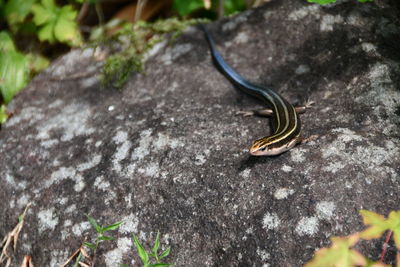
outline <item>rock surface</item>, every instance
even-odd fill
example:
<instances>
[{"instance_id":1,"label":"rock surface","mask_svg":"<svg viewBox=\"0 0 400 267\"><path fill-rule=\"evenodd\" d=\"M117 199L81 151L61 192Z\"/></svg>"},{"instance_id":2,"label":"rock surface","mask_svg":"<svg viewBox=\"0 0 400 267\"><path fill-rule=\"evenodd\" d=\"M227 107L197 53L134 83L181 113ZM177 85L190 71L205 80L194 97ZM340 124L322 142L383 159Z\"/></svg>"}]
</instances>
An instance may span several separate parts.
<instances>
[{"instance_id":1,"label":"rock surface","mask_svg":"<svg viewBox=\"0 0 400 267\"><path fill-rule=\"evenodd\" d=\"M202 34L193 28L186 32L174 46L159 46L147 60L145 74L134 74L122 91L100 87L97 76L101 64L92 59L91 49L73 51L58 60L47 70L37 77L10 105L14 115L0 131L0 211L0 239L13 228L27 203L31 202L19 243L14 266L19 266L24 255L32 255L35 266L59 266L86 240L93 240L96 236L84 214L89 214L104 225L120 221L126 222L114 234L116 241L105 242L98 253L97 266L118 266L122 263L138 266L140 262L131 240L131 233L138 235L146 247L150 247L159 229L163 246L172 248L168 261L180 266L299 266L311 259L315 249L329 244L328 236L345 235L362 229L359 209L369 209L385 215L390 211L399 209L400 169L400 71L398 3L385 1L363 4L352 1L324 7L300 1L275 0L257 9L208 25L225 59L240 73L251 81L272 86L293 102L315 101L314 107L301 116L304 136L319 135L317 140L299 146L279 156L255 158L248 155L247 150L253 140L267 134L270 130L268 119L234 116L237 111L261 107L260 103L236 90L213 66ZM369 243L362 247L365 253L375 259L379 256L380 244Z\"/></svg>"}]
</instances>

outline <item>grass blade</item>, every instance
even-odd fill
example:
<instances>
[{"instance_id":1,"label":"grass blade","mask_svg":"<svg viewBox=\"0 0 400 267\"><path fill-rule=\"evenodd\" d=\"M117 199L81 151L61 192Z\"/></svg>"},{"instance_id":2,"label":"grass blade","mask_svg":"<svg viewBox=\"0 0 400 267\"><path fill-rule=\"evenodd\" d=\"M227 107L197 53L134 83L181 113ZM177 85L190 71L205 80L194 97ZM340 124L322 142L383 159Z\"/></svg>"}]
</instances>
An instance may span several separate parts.
<instances>
[{"instance_id":1,"label":"grass blade","mask_svg":"<svg viewBox=\"0 0 400 267\"><path fill-rule=\"evenodd\" d=\"M93 227L94 227L97 233L102 233L102 227L96 222L94 218L86 214L86 216L88 219L88 220Z\"/></svg>"},{"instance_id":2,"label":"grass blade","mask_svg":"<svg viewBox=\"0 0 400 267\"><path fill-rule=\"evenodd\" d=\"M157 254L158 249L160 245L160 233L158 230L156 238L154 245L152 249L153 254L156 256Z\"/></svg>"},{"instance_id":3,"label":"grass blade","mask_svg":"<svg viewBox=\"0 0 400 267\"><path fill-rule=\"evenodd\" d=\"M169 247L159 256L159 260L160 259L167 257L170 253L170 247Z\"/></svg>"},{"instance_id":4,"label":"grass blade","mask_svg":"<svg viewBox=\"0 0 400 267\"><path fill-rule=\"evenodd\" d=\"M145 265L149 263L149 256L148 254L143 247L136 236L133 233L133 240L136 247L138 251L138 253L142 261Z\"/></svg>"},{"instance_id":5,"label":"grass blade","mask_svg":"<svg viewBox=\"0 0 400 267\"><path fill-rule=\"evenodd\" d=\"M121 221L116 223L115 223L108 226L102 228L103 232L111 230L115 230L119 228L119 227L123 222Z\"/></svg>"}]
</instances>

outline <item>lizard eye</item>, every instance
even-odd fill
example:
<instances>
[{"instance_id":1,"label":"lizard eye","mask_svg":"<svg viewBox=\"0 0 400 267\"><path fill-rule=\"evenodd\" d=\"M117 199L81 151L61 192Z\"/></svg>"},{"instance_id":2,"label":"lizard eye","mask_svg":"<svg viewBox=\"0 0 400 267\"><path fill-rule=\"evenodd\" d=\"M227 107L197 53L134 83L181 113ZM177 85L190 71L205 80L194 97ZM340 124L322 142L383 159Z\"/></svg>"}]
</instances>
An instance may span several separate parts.
<instances>
[{"instance_id":1,"label":"lizard eye","mask_svg":"<svg viewBox=\"0 0 400 267\"><path fill-rule=\"evenodd\" d=\"M266 149L266 147L262 147L261 149L260 147L260 151L265 151Z\"/></svg>"}]
</instances>

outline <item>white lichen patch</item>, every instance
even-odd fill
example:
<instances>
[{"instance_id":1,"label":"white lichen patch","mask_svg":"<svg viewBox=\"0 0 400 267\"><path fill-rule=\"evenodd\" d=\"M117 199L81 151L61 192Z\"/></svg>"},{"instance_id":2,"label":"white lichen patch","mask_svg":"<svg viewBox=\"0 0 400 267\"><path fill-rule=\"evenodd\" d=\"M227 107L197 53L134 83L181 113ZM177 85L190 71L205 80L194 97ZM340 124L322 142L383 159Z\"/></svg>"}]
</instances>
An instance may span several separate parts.
<instances>
[{"instance_id":1,"label":"white lichen patch","mask_svg":"<svg viewBox=\"0 0 400 267\"><path fill-rule=\"evenodd\" d=\"M280 188L276 190L274 194L274 197L279 200L285 199L290 195L292 195L295 191L293 189L285 188Z\"/></svg>"},{"instance_id":2,"label":"white lichen patch","mask_svg":"<svg viewBox=\"0 0 400 267\"><path fill-rule=\"evenodd\" d=\"M167 135L162 133L158 133L157 137L152 144L154 148L158 150L165 149L166 147L170 147L173 149L184 146L184 143L179 140L175 138L171 138L171 137Z\"/></svg>"},{"instance_id":3,"label":"white lichen patch","mask_svg":"<svg viewBox=\"0 0 400 267\"><path fill-rule=\"evenodd\" d=\"M377 49L377 48L374 44L367 42L363 42L361 45L362 50L368 53L376 53Z\"/></svg>"},{"instance_id":4,"label":"white lichen patch","mask_svg":"<svg viewBox=\"0 0 400 267\"><path fill-rule=\"evenodd\" d=\"M79 174L78 174L73 177L73 180L75 180L74 190L77 192L81 192L84 188L86 184L84 181L83 177Z\"/></svg>"},{"instance_id":5,"label":"white lichen patch","mask_svg":"<svg viewBox=\"0 0 400 267\"><path fill-rule=\"evenodd\" d=\"M54 184L58 183L63 180L65 179L74 177L76 174L76 172L74 168L70 167L60 167L58 170L53 172L48 180L46 181L45 182L44 188L47 188Z\"/></svg>"},{"instance_id":6,"label":"white lichen patch","mask_svg":"<svg viewBox=\"0 0 400 267\"><path fill-rule=\"evenodd\" d=\"M176 45L171 49L168 51L160 58L162 62L166 65L168 65L172 64L173 61L192 50L194 48L192 44L182 44L180 45Z\"/></svg>"},{"instance_id":7,"label":"white lichen patch","mask_svg":"<svg viewBox=\"0 0 400 267\"><path fill-rule=\"evenodd\" d=\"M127 132L122 131L118 131L116 135L115 137L114 135L113 141L118 145L117 147L117 151L114 153L112 163L113 161L113 168L116 172L120 173L122 169L121 161L127 158L129 154L129 150L131 149L132 145L132 143L128 140L128 136Z\"/></svg>"},{"instance_id":8,"label":"white lichen patch","mask_svg":"<svg viewBox=\"0 0 400 267\"><path fill-rule=\"evenodd\" d=\"M110 187L110 183L106 180L105 181L104 176L99 176L95 179L94 186L97 188L101 190L108 191Z\"/></svg>"},{"instance_id":9,"label":"white lichen patch","mask_svg":"<svg viewBox=\"0 0 400 267\"><path fill-rule=\"evenodd\" d=\"M359 166L369 173L368 177L364 177L371 183L375 172L377 177L393 177L394 169L386 165L386 164L390 165L399 160L399 148L392 141L386 142L384 146L378 146L365 140L365 138L356 134L352 131L344 128L340 128L336 129L333 129L332 132L340 133L336 140L332 141L322 152L322 157L326 159L334 158L335 159L331 161L322 169L325 171L335 173L343 169L347 166ZM364 143L350 148L346 148L346 144L350 144L355 141L363 141Z\"/></svg>"},{"instance_id":10,"label":"white lichen patch","mask_svg":"<svg viewBox=\"0 0 400 267\"><path fill-rule=\"evenodd\" d=\"M153 163L150 163L146 166L138 169L138 172L143 174L147 176L155 178L159 176L160 168L159 169L159 164L155 162L151 162Z\"/></svg>"},{"instance_id":11,"label":"white lichen patch","mask_svg":"<svg viewBox=\"0 0 400 267\"><path fill-rule=\"evenodd\" d=\"M384 134L391 135L397 131L397 124L400 123L400 117L395 115L397 110L398 104L397 99L400 99L400 91L395 89L394 83L390 76L391 68L388 64L376 63L370 69L366 75L370 82L371 90L369 90L365 93L355 98L356 103L369 103L373 108L373 112L379 119L375 124L382 129ZM382 115L382 113L390 115L387 117Z\"/></svg>"},{"instance_id":12,"label":"white lichen patch","mask_svg":"<svg viewBox=\"0 0 400 267\"><path fill-rule=\"evenodd\" d=\"M249 168L244 169L241 173L240 171L239 175L245 179L248 179L250 176L251 169Z\"/></svg>"},{"instance_id":13,"label":"white lichen patch","mask_svg":"<svg viewBox=\"0 0 400 267\"><path fill-rule=\"evenodd\" d=\"M131 215L125 216L120 220L124 222L119 228L119 232L122 234L138 233L138 227L139 221L138 217L134 214L129 214Z\"/></svg>"},{"instance_id":14,"label":"white lichen patch","mask_svg":"<svg viewBox=\"0 0 400 267\"><path fill-rule=\"evenodd\" d=\"M71 230L74 235L78 237L81 237L85 231L89 230L91 227L90 223L87 221L83 221L85 222L78 223L72 226Z\"/></svg>"},{"instance_id":15,"label":"white lichen patch","mask_svg":"<svg viewBox=\"0 0 400 267\"><path fill-rule=\"evenodd\" d=\"M317 203L316 208L316 213L318 218L321 219L327 220L331 219L333 215L336 208L336 206L334 202L326 201L321 201Z\"/></svg>"},{"instance_id":16,"label":"white lichen patch","mask_svg":"<svg viewBox=\"0 0 400 267\"><path fill-rule=\"evenodd\" d=\"M267 251L262 249L258 247L257 248L257 255L259 255L262 261L266 261L266 260L270 259L270 255Z\"/></svg>"},{"instance_id":17,"label":"white lichen patch","mask_svg":"<svg viewBox=\"0 0 400 267\"><path fill-rule=\"evenodd\" d=\"M26 206L29 202L30 198L31 197L25 194L22 194L17 200L16 205L17 203L17 208L21 209L25 207L26 207Z\"/></svg>"},{"instance_id":18,"label":"white lichen patch","mask_svg":"<svg viewBox=\"0 0 400 267\"><path fill-rule=\"evenodd\" d=\"M61 105L65 102L64 101L60 99L56 99L56 100L49 104L47 107L51 109L57 108L61 106L63 106Z\"/></svg>"},{"instance_id":19,"label":"white lichen patch","mask_svg":"<svg viewBox=\"0 0 400 267\"><path fill-rule=\"evenodd\" d=\"M62 78L69 74L73 72L76 68L77 63L83 61L87 60L89 61L92 57L94 52L94 48L87 48L83 50L79 49L73 50L71 51L53 64L48 68L47 68L45 72L51 74L53 77Z\"/></svg>"},{"instance_id":20,"label":"white lichen patch","mask_svg":"<svg viewBox=\"0 0 400 267\"><path fill-rule=\"evenodd\" d=\"M198 166L203 165L205 162L206 164L206 157L202 154L197 154L195 157L195 159L194 164Z\"/></svg>"},{"instance_id":21,"label":"white lichen patch","mask_svg":"<svg viewBox=\"0 0 400 267\"><path fill-rule=\"evenodd\" d=\"M77 173L75 169L71 167L60 167L60 168L52 173L49 179L45 181L43 188L47 188L55 184L59 184L62 180L69 179L75 181L74 189L78 192L82 191L86 184L85 183L83 176L78 173Z\"/></svg>"},{"instance_id":22,"label":"white lichen patch","mask_svg":"<svg viewBox=\"0 0 400 267\"><path fill-rule=\"evenodd\" d=\"M41 140L51 139L52 136L51 131L62 131L61 141L64 142L72 140L75 137L83 135L90 135L95 131L94 128L89 127L88 122L92 116L91 110L89 106L81 103L73 103L67 106L66 106L56 115L47 120L43 120L36 128L38 132L36 139Z\"/></svg>"},{"instance_id":23,"label":"white lichen patch","mask_svg":"<svg viewBox=\"0 0 400 267\"><path fill-rule=\"evenodd\" d=\"M295 148L290 151L291 160L294 162L301 163L305 161L305 156L306 150L298 147Z\"/></svg>"},{"instance_id":24,"label":"white lichen patch","mask_svg":"<svg viewBox=\"0 0 400 267\"><path fill-rule=\"evenodd\" d=\"M85 78L80 80L79 83L80 88L89 88L95 85L100 82L99 75L94 75L91 77L85 77Z\"/></svg>"},{"instance_id":25,"label":"white lichen patch","mask_svg":"<svg viewBox=\"0 0 400 267\"><path fill-rule=\"evenodd\" d=\"M346 19L346 23L353 26L361 27L365 27L368 22L368 19L365 17L361 15L357 12L353 12L349 14Z\"/></svg>"},{"instance_id":26,"label":"white lichen patch","mask_svg":"<svg viewBox=\"0 0 400 267\"><path fill-rule=\"evenodd\" d=\"M70 250L68 249L63 250L65 251L61 251L54 249L52 249L50 253L50 261L47 266L62 266L65 261L71 256L70 254Z\"/></svg>"},{"instance_id":27,"label":"white lichen patch","mask_svg":"<svg viewBox=\"0 0 400 267\"><path fill-rule=\"evenodd\" d=\"M336 140L332 141L327 148L322 151L322 157L326 159L327 158L337 155L338 156L343 155L343 153L347 152L346 148L346 144L351 143L357 141L363 141L364 139L362 136L358 135L353 131L349 129L345 128L338 128L330 130L333 133L338 133ZM334 161L330 164L334 167L333 165L340 167Z\"/></svg>"},{"instance_id":28,"label":"white lichen patch","mask_svg":"<svg viewBox=\"0 0 400 267\"><path fill-rule=\"evenodd\" d=\"M132 160L140 160L142 159L149 154L150 146L153 139L151 136L152 132L152 129L146 129L140 133L139 146L134 149L131 156Z\"/></svg>"},{"instance_id":29,"label":"white lichen patch","mask_svg":"<svg viewBox=\"0 0 400 267\"><path fill-rule=\"evenodd\" d=\"M23 190L25 189L27 185L26 181L21 181L17 183L15 180L13 175L8 172L6 172L4 176L5 176L5 181L12 187L17 189L21 189Z\"/></svg>"},{"instance_id":30,"label":"white lichen patch","mask_svg":"<svg viewBox=\"0 0 400 267\"><path fill-rule=\"evenodd\" d=\"M92 156L92 157L89 161L82 163L77 166L77 170L80 171L84 171L92 168L97 166L101 161L102 157L102 155L98 154L96 154Z\"/></svg>"},{"instance_id":31,"label":"white lichen patch","mask_svg":"<svg viewBox=\"0 0 400 267\"><path fill-rule=\"evenodd\" d=\"M143 57L144 57L144 61L145 61L151 57L155 56L156 54L168 45L168 44L167 40L164 40L164 41L157 43L149 50L145 53Z\"/></svg>"},{"instance_id":32,"label":"white lichen patch","mask_svg":"<svg viewBox=\"0 0 400 267\"><path fill-rule=\"evenodd\" d=\"M268 212L264 215L262 223L264 229L268 230L272 230L278 228L281 222L277 214L275 213L270 213Z\"/></svg>"},{"instance_id":33,"label":"white lichen patch","mask_svg":"<svg viewBox=\"0 0 400 267\"><path fill-rule=\"evenodd\" d=\"M336 128L331 130L331 131L337 133L341 133L338 137L338 138L341 142L348 143L354 141L362 141L363 139L363 137L359 135L347 128Z\"/></svg>"},{"instance_id":34,"label":"white lichen patch","mask_svg":"<svg viewBox=\"0 0 400 267\"><path fill-rule=\"evenodd\" d=\"M268 21L268 20L276 13L270 10L267 10L267 11L263 13L264 20Z\"/></svg>"},{"instance_id":35,"label":"white lichen patch","mask_svg":"<svg viewBox=\"0 0 400 267\"><path fill-rule=\"evenodd\" d=\"M248 43L249 39L249 37L247 33L243 32L239 32L239 34L235 37L234 42L239 43Z\"/></svg>"},{"instance_id":36,"label":"white lichen patch","mask_svg":"<svg viewBox=\"0 0 400 267\"><path fill-rule=\"evenodd\" d=\"M238 26L237 25L248 20L248 15L249 17L250 12L246 11L247 12L243 12L229 20L224 24L222 26L222 31L229 31L234 29Z\"/></svg>"},{"instance_id":37,"label":"white lichen patch","mask_svg":"<svg viewBox=\"0 0 400 267\"><path fill-rule=\"evenodd\" d=\"M295 71L296 74L299 75L307 73L310 71L310 67L308 65L302 64L298 66Z\"/></svg>"},{"instance_id":38,"label":"white lichen patch","mask_svg":"<svg viewBox=\"0 0 400 267\"><path fill-rule=\"evenodd\" d=\"M67 227L72 226L72 221L68 219L67 218L64 222L64 223L63 227Z\"/></svg>"},{"instance_id":39,"label":"white lichen patch","mask_svg":"<svg viewBox=\"0 0 400 267\"><path fill-rule=\"evenodd\" d=\"M124 142L128 139L128 133L124 131L120 130L119 130L113 138L113 141L118 144L120 144Z\"/></svg>"},{"instance_id":40,"label":"white lichen patch","mask_svg":"<svg viewBox=\"0 0 400 267\"><path fill-rule=\"evenodd\" d=\"M281 167L281 170L287 173L292 171L294 169L290 166L285 164Z\"/></svg>"},{"instance_id":41,"label":"white lichen patch","mask_svg":"<svg viewBox=\"0 0 400 267\"><path fill-rule=\"evenodd\" d=\"M119 266L121 265L124 254L126 254L132 251L132 249L133 243L131 238L126 237L122 237L117 239L117 248L114 249L106 253L105 254L105 262L107 267L112 267ZM130 266L134 266L135 264L134 260L131 260L128 265Z\"/></svg>"},{"instance_id":42,"label":"white lichen patch","mask_svg":"<svg viewBox=\"0 0 400 267\"><path fill-rule=\"evenodd\" d=\"M320 31L326 32L329 31L333 31L333 28L334 24L339 23L343 23L343 17L339 15L335 16L329 15L324 15L322 18L320 26Z\"/></svg>"},{"instance_id":43,"label":"white lichen patch","mask_svg":"<svg viewBox=\"0 0 400 267\"><path fill-rule=\"evenodd\" d=\"M333 162L328 162L323 168L323 170L327 172L336 173L338 171L343 169L346 165L347 164L342 162L336 161L331 161Z\"/></svg>"},{"instance_id":44,"label":"white lichen patch","mask_svg":"<svg viewBox=\"0 0 400 267\"><path fill-rule=\"evenodd\" d=\"M73 204L69 206L65 209L65 213L71 213L77 211L77 209L76 204Z\"/></svg>"},{"instance_id":45,"label":"white lichen patch","mask_svg":"<svg viewBox=\"0 0 400 267\"><path fill-rule=\"evenodd\" d=\"M308 5L292 12L288 15L289 20L295 21L303 19L308 16L312 15L313 17L318 18L320 17L320 5L315 4L313 5Z\"/></svg>"},{"instance_id":46,"label":"white lichen patch","mask_svg":"<svg viewBox=\"0 0 400 267\"><path fill-rule=\"evenodd\" d=\"M11 118L6 121L5 126L6 127L12 126L21 122L24 121L24 124L29 125L31 125L37 122L43 120L44 116L41 109L34 107L26 107L12 116L11 117Z\"/></svg>"},{"instance_id":47,"label":"white lichen patch","mask_svg":"<svg viewBox=\"0 0 400 267\"><path fill-rule=\"evenodd\" d=\"M318 219L315 217L304 217L302 218L301 218L296 227L295 230L298 235L302 236L306 235L311 236L318 232Z\"/></svg>"},{"instance_id":48,"label":"white lichen patch","mask_svg":"<svg viewBox=\"0 0 400 267\"><path fill-rule=\"evenodd\" d=\"M48 230L53 231L58 224L58 222L59 220L54 211L55 209L54 207L46 210L42 210L38 212L37 216L39 220L39 225L38 229L40 234Z\"/></svg>"},{"instance_id":49,"label":"white lichen patch","mask_svg":"<svg viewBox=\"0 0 400 267\"><path fill-rule=\"evenodd\" d=\"M57 139L49 139L47 140L42 141L41 140L40 145L45 148L49 148L59 143L59 140Z\"/></svg>"}]
</instances>

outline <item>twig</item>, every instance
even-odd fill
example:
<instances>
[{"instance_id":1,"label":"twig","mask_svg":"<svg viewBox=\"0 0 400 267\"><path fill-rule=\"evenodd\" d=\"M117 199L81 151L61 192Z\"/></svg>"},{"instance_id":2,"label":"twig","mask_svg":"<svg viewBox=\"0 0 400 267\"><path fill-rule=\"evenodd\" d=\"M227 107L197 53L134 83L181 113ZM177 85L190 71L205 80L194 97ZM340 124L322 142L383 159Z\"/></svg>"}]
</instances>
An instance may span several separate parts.
<instances>
[{"instance_id":1,"label":"twig","mask_svg":"<svg viewBox=\"0 0 400 267\"><path fill-rule=\"evenodd\" d=\"M23 262L21 266L22 267L34 267L34 265L33 265L31 256L27 255L26 255L23 260Z\"/></svg>"},{"instance_id":2,"label":"twig","mask_svg":"<svg viewBox=\"0 0 400 267\"><path fill-rule=\"evenodd\" d=\"M22 215L19 216L19 221L17 225L15 226L13 230L6 235L1 244L2 248L3 247L2 251L0 255L0 264L7 260L5 267L6 266L7 267L11 265L11 261L12 261L11 257L8 253L8 249L11 245L13 242L13 247L14 251L16 250L19 233L21 232L24 222L25 215L28 209L31 205L31 203L28 203Z\"/></svg>"},{"instance_id":3,"label":"twig","mask_svg":"<svg viewBox=\"0 0 400 267\"><path fill-rule=\"evenodd\" d=\"M218 3L218 18L220 19L224 17L224 0L219 0Z\"/></svg>"},{"instance_id":4,"label":"twig","mask_svg":"<svg viewBox=\"0 0 400 267\"><path fill-rule=\"evenodd\" d=\"M68 260L59 267L64 267L68 265L79 253L85 258L91 260L90 256L87 254L84 248L84 245L82 245L67 259ZM87 264L80 261L79 260L79 264L82 266L89 267Z\"/></svg>"},{"instance_id":5,"label":"twig","mask_svg":"<svg viewBox=\"0 0 400 267\"><path fill-rule=\"evenodd\" d=\"M388 243L390 239L393 232L391 231L389 231L386 236L385 242L384 243L382 247L382 250L380 258L380 262L383 262L384 260L385 255L387 251L388 245L389 247ZM399 264L398 262L397 264Z\"/></svg>"},{"instance_id":6,"label":"twig","mask_svg":"<svg viewBox=\"0 0 400 267\"><path fill-rule=\"evenodd\" d=\"M142 11L147 2L147 0L138 0L135 11L134 22L137 22L140 18Z\"/></svg>"},{"instance_id":7,"label":"twig","mask_svg":"<svg viewBox=\"0 0 400 267\"><path fill-rule=\"evenodd\" d=\"M77 19L78 22L81 22L82 21L84 17L86 17L87 14L89 9L89 2L84 2L79 12Z\"/></svg>"}]
</instances>

